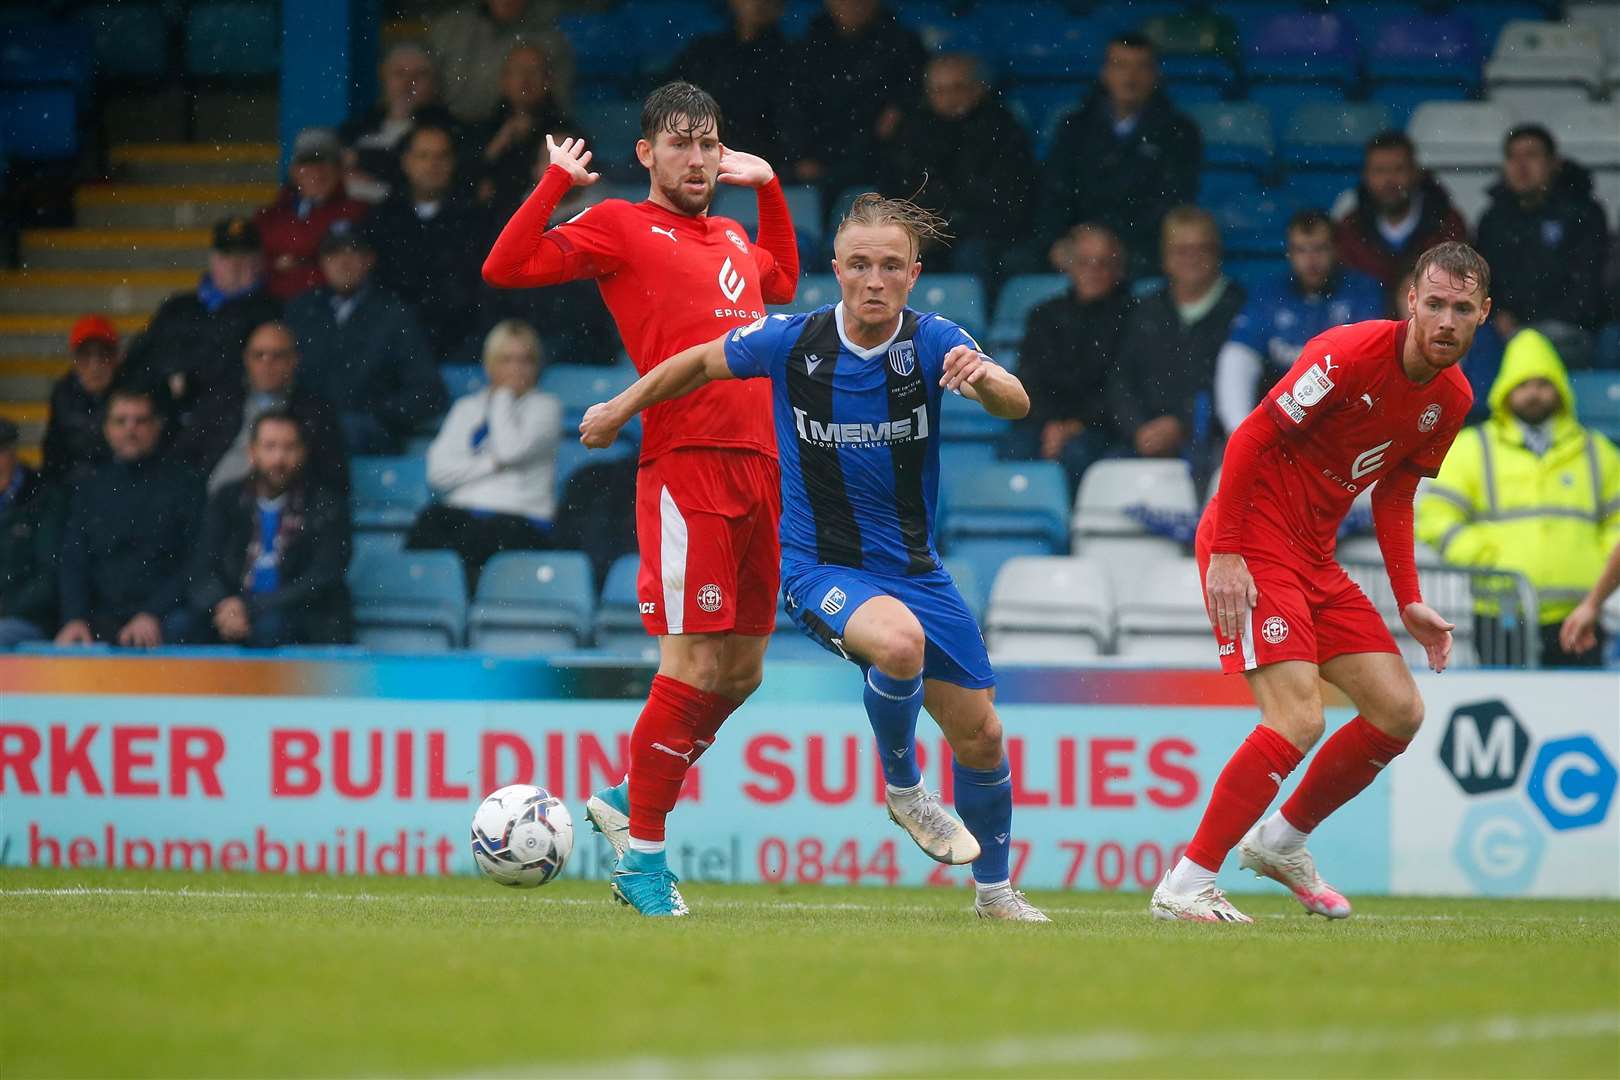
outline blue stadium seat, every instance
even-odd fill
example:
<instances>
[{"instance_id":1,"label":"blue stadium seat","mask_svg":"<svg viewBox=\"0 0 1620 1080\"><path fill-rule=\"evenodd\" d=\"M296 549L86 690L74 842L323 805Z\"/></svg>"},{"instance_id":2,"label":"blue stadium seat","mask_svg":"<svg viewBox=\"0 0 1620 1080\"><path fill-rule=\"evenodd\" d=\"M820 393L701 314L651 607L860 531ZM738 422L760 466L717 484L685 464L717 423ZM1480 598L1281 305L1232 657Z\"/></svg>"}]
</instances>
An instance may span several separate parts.
<instances>
[{"instance_id":1,"label":"blue stadium seat","mask_svg":"<svg viewBox=\"0 0 1620 1080\"><path fill-rule=\"evenodd\" d=\"M574 108L575 115L587 139L587 145L593 152L593 168L599 169L607 177L617 179L645 179L645 173L635 156L635 147L640 137L640 103L619 98L610 100L582 101ZM584 63L577 55L575 63ZM638 199L645 196L644 191L637 195Z\"/></svg>"},{"instance_id":2,"label":"blue stadium seat","mask_svg":"<svg viewBox=\"0 0 1620 1080\"><path fill-rule=\"evenodd\" d=\"M5 144L8 160L30 162L62 161L75 157L79 149L76 98L71 88L45 88L0 90L0 143Z\"/></svg>"},{"instance_id":3,"label":"blue stadium seat","mask_svg":"<svg viewBox=\"0 0 1620 1080\"><path fill-rule=\"evenodd\" d=\"M639 557L630 553L614 561L605 579L594 623L594 636L597 647L607 652L634 657L657 656L656 640L648 636L640 619L637 583L639 571Z\"/></svg>"},{"instance_id":4,"label":"blue stadium seat","mask_svg":"<svg viewBox=\"0 0 1620 1080\"><path fill-rule=\"evenodd\" d=\"M1452 84L1470 88L1479 86L1481 71L1481 55L1476 28L1465 16L1458 14L1441 15L1411 14L1402 17L1387 19L1369 28L1361 37L1367 53L1367 74L1374 81L1403 81Z\"/></svg>"},{"instance_id":5,"label":"blue stadium seat","mask_svg":"<svg viewBox=\"0 0 1620 1080\"><path fill-rule=\"evenodd\" d=\"M1023 120L1027 130L1037 137L1050 133L1057 117L1077 107L1089 88L1089 83L1078 81L1021 81L1010 84L1002 93L1005 103Z\"/></svg>"},{"instance_id":6,"label":"blue stadium seat","mask_svg":"<svg viewBox=\"0 0 1620 1080\"><path fill-rule=\"evenodd\" d=\"M1368 94L1372 101L1385 105L1390 111L1392 129L1405 130L1413 112L1420 105L1429 101L1462 101L1471 99L1471 92L1463 86L1455 84L1380 81L1373 84Z\"/></svg>"},{"instance_id":7,"label":"blue stadium seat","mask_svg":"<svg viewBox=\"0 0 1620 1080\"><path fill-rule=\"evenodd\" d=\"M823 234L824 213L818 189L809 185L785 185L784 192L801 248L812 250L818 250ZM749 188L723 184L718 187L711 209L712 214L733 219L743 226L750 238L758 239L758 203L755 191Z\"/></svg>"},{"instance_id":8,"label":"blue stadium seat","mask_svg":"<svg viewBox=\"0 0 1620 1080\"><path fill-rule=\"evenodd\" d=\"M1251 84L1246 92L1249 102L1266 107L1274 117L1286 116L1300 106L1312 102L1331 104L1341 102L1346 92L1345 88L1339 84L1330 82L1320 83L1278 81Z\"/></svg>"},{"instance_id":9,"label":"blue stadium seat","mask_svg":"<svg viewBox=\"0 0 1620 1080\"><path fill-rule=\"evenodd\" d=\"M1007 280L998 297L987 343L993 348L1021 342L1029 312L1041 303L1066 291L1070 286L1069 278L1062 274L1019 274Z\"/></svg>"},{"instance_id":10,"label":"blue stadium seat","mask_svg":"<svg viewBox=\"0 0 1620 1080\"><path fill-rule=\"evenodd\" d=\"M956 553L959 542L976 539L1028 542L1046 553L1061 553L1066 550L1071 494L1063 467L1052 461L994 463L956 475L942 475L943 525L941 533L951 553Z\"/></svg>"},{"instance_id":11,"label":"blue stadium seat","mask_svg":"<svg viewBox=\"0 0 1620 1080\"><path fill-rule=\"evenodd\" d=\"M557 20L557 27L567 39L574 53L577 77L595 82L607 82L627 92L637 73L637 48L626 48L627 41L638 42L636 27L629 25L622 12L605 11L564 15ZM587 117L581 112L579 119L586 124ZM665 60L673 59L673 50ZM587 125L587 131L597 130Z\"/></svg>"},{"instance_id":12,"label":"blue stadium seat","mask_svg":"<svg viewBox=\"0 0 1620 1080\"><path fill-rule=\"evenodd\" d=\"M1224 250L1229 254L1278 256L1284 252L1286 221L1296 207L1285 192L1271 192L1261 199L1227 204L1213 210L1221 231Z\"/></svg>"},{"instance_id":13,"label":"blue stadium seat","mask_svg":"<svg viewBox=\"0 0 1620 1080\"><path fill-rule=\"evenodd\" d=\"M468 647L494 652L526 654L569 650L588 643L595 607L591 563L582 552L506 551L496 555L483 567L474 601L468 613Z\"/></svg>"},{"instance_id":14,"label":"blue stadium seat","mask_svg":"<svg viewBox=\"0 0 1620 1080\"><path fill-rule=\"evenodd\" d=\"M403 551L405 537L402 532L386 531L356 531L352 538L351 566L374 554L391 554Z\"/></svg>"},{"instance_id":15,"label":"blue stadium seat","mask_svg":"<svg viewBox=\"0 0 1620 1080\"><path fill-rule=\"evenodd\" d=\"M171 68L170 25L162 4L125 1L121 3L103 3L90 6L79 13L79 22L93 35L95 60L101 76L119 79L159 79L165 77Z\"/></svg>"},{"instance_id":16,"label":"blue stadium seat","mask_svg":"<svg viewBox=\"0 0 1620 1080\"><path fill-rule=\"evenodd\" d=\"M192 5L186 19L185 34L185 56L187 71L194 76L228 78L273 76L279 69L280 28L275 4L250 0L206 0Z\"/></svg>"},{"instance_id":17,"label":"blue stadium seat","mask_svg":"<svg viewBox=\"0 0 1620 1080\"><path fill-rule=\"evenodd\" d=\"M1576 398L1578 419L1584 424L1602 432L1612 439L1620 439L1620 372L1606 371L1588 371L1570 373L1571 385Z\"/></svg>"},{"instance_id":18,"label":"blue stadium seat","mask_svg":"<svg viewBox=\"0 0 1620 1080\"><path fill-rule=\"evenodd\" d=\"M9 87L65 87L73 92L76 103L82 107L89 104L95 78L93 37L87 28L76 23L57 21L38 21L0 27L0 84Z\"/></svg>"},{"instance_id":19,"label":"blue stadium seat","mask_svg":"<svg viewBox=\"0 0 1620 1080\"><path fill-rule=\"evenodd\" d=\"M911 296L910 306L920 311L934 311L959 324L976 336L984 332L988 324L984 286L976 274L923 274Z\"/></svg>"},{"instance_id":20,"label":"blue stadium seat","mask_svg":"<svg viewBox=\"0 0 1620 1080\"><path fill-rule=\"evenodd\" d=\"M1270 111L1264 107L1251 103L1190 104L1185 110L1202 132L1205 166L1260 170L1268 166L1272 159L1274 143Z\"/></svg>"},{"instance_id":21,"label":"blue stadium seat","mask_svg":"<svg viewBox=\"0 0 1620 1080\"><path fill-rule=\"evenodd\" d=\"M1262 189L1259 177L1253 171L1243 170L1207 169L1201 172L1199 185L1198 204L1210 208L1230 202L1253 199L1261 196Z\"/></svg>"},{"instance_id":22,"label":"blue stadium seat","mask_svg":"<svg viewBox=\"0 0 1620 1080\"><path fill-rule=\"evenodd\" d=\"M1375 102L1353 103L1309 102L1298 106L1289 114L1283 125L1280 158L1290 169L1356 169L1360 167L1366 142L1391 126L1389 107Z\"/></svg>"},{"instance_id":23,"label":"blue stadium seat","mask_svg":"<svg viewBox=\"0 0 1620 1080\"><path fill-rule=\"evenodd\" d=\"M1500 32L1510 22L1517 20L1541 21L1549 17L1548 5L1531 0L1469 0L1455 5L1456 13L1471 23L1475 30L1480 56L1492 56Z\"/></svg>"},{"instance_id":24,"label":"blue stadium seat","mask_svg":"<svg viewBox=\"0 0 1620 1080\"><path fill-rule=\"evenodd\" d=\"M727 23L719 7L699 0L641 0L626 4L622 11L622 17L627 31L634 30L639 36L637 51L642 58L642 70L653 73L671 61L680 50L692 39L724 29Z\"/></svg>"},{"instance_id":25,"label":"blue stadium seat","mask_svg":"<svg viewBox=\"0 0 1620 1080\"><path fill-rule=\"evenodd\" d=\"M806 635L795 626L774 631L767 644L766 661L768 665L784 662L840 664L846 663Z\"/></svg>"},{"instance_id":26,"label":"blue stadium seat","mask_svg":"<svg viewBox=\"0 0 1620 1080\"><path fill-rule=\"evenodd\" d=\"M563 432L563 437L558 445L555 469L555 490L560 499L569 479L582 468L592 465L633 458L638 454L639 446L635 440L622 436L609 447L597 450L587 449L579 440L576 428L570 427Z\"/></svg>"},{"instance_id":27,"label":"blue stadium seat","mask_svg":"<svg viewBox=\"0 0 1620 1080\"><path fill-rule=\"evenodd\" d=\"M610 399L633 383L638 378L634 367L627 362L610 366L559 363L547 366L542 372L538 385L540 390L554 395L562 402L566 423L577 425L579 419L590 405Z\"/></svg>"},{"instance_id":28,"label":"blue stadium seat","mask_svg":"<svg viewBox=\"0 0 1620 1080\"><path fill-rule=\"evenodd\" d=\"M441 379L452 401L484 389L487 384L487 376L482 366L478 364L458 364L454 365L444 365L439 368Z\"/></svg>"},{"instance_id":29,"label":"blue stadium seat","mask_svg":"<svg viewBox=\"0 0 1620 1080\"><path fill-rule=\"evenodd\" d=\"M828 304L836 304L840 298L840 290L836 278L830 274L803 274L799 279L794 300L788 304L770 306L771 312L790 313L809 312Z\"/></svg>"},{"instance_id":30,"label":"blue stadium seat","mask_svg":"<svg viewBox=\"0 0 1620 1080\"><path fill-rule=\"evenodd\" d=\"M1110 36L1139 31L1150 19L1179 13L1187 5L1169 0L1108 0L1093 6L1089 16L1106 36Z\"/></svg>"},{"instance_id":31,"label":"blue stadium seat","mask_svg":"<svg viewBox=\"0 0 1620 1080\"><path fill-rule=\"evenodd\" d=\"M995 463L998 455L998 437L1007 425L1007 421L996 421L998 426L985 435L971 439L962 437L963 424L953 424L948 417L942 424L948 432L955 431L957 438L947 434L939 445L941 476L952 476L961 475ZM973 405L982 416L986 416L978 405ZM952 412L960 406L953 406Z\"/></svg>"},{"instance_id":32,"label":"blue stadium seat","mask_svg":"<svg viewBox=\"0 0 1620 1080\"><path fill-rule=\"evenodd\" d=\"M390 652L443 652L459 648L464 636L466 612L466 583L461 559L449 551L402 551L398 552L372 552L352 564L348 577L353 600L358 641L369 648Z\"/></svg>"},{"instance_id":33,"label":"blue stadium seat","mask_svg":"<svg viewBox=\"0 0 1620 1080\"><path fill-rule=\"evenodd\" d=\"M1184 108L1189 105L1218 103L1224 100L1229 92L1227 87L1216 82L1194 79L1167 79L1165 85L1166 93L1177 106Z\"/></svg>"},{"instance_id":34,"label":"blue stadium seat","mask_svg":"<svg viewBox=\"0 0 1620 1080\"><path fill-rule=\"evenodd\" d=\"M968 443L979 443L991 448L1003 437L1010 421L989 415L980 403L961 395L947 391L941 395L940 418L940 438L945 444Z\"/></svg>"},{"instance_id":35,"label":"blue stadium seat","mask_svg":"<svg viewBox=\"0 0 1620 1080\"><path fill-rule=\"evenodd\" d=\"M354 526L357 531L391 531L401 533L408 531L418 513L430 500L424 458L417 456L359 456L353 459L351 471L351 504Z\"/></svg>"},{"instance_id":36,"label":"blue stadium seat","mask_svg":"<svg viewBox=\"0 0 1620 1080\"><path fill-rule=\"evenodd\" d=\"M1339 170L1335 171L1314 171L1293 173L1288 176L1283 186L1287 202L1302 208L1307 207L1330 211L1341 194L1357 187L1360 175L1357 170Z\"/></svg>"},{"instance_id":37,"label":"blue stadium seat","mask_svg":"<svg viewBox=\"0 0 1620 1080\"><path fill-rule=\"evenodd\" d=\"M1282 11L1260 20L1244 38L1246 47L1245 70L1252 82L1283 81L1308 83L1314 86L1335 85L1342 88L1351 85L1357 78L1357 55L1353 30L1343 16L1334 11Z\"/></svg>"},{"instance_id":38,"label":"blue stadium seat","mask_svg":"<svg viewBox=\"0 0 1620 1080\"><path fill-rule=\"evenodd\" d=\"M1020 5L1006 5L995 10L990 51L998 65L1014 78L1070 80L1092 76L1099 70L1107 37L1096 23L1073 16L1059 3L1034 0Z\"/></svg>"}]
</instances>

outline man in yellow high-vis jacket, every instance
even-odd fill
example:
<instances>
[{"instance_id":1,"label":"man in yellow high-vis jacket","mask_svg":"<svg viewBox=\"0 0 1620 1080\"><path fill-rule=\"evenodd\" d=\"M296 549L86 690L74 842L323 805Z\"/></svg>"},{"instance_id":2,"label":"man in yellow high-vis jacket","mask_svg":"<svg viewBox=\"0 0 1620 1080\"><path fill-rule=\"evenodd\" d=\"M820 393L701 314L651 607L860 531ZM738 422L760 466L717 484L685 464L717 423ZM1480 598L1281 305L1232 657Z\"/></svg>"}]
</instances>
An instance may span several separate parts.
<instances>
[{"instance_id":1,"label":"man in yellow high-vis jacket","mask_svg":"<svg viewBox=\"0 0 1620 1080\"><path fill-rule=\"evenodd\" d=\"M1558 628L1597 580L1609 552L1620 539L1620 452L1604 435L1583 428L1576 419L1576 402L1562 361L1545 335L1527 328L1511 339L1489 396L1490 419L1459 434L1438 475L1419 502L1416 517L1417 538L1436 549L1448 563L1522 572L1538 593L1542 663L1547 666L1594 666L1600 663L1605 642L1599 629L1596 641L1580 652L1567 652L1559 642ZM1483 626L1476 639L1484 663L1503 662L1504 656L1490 655L1505 639ZM1481 608L1477 614L1487 625L1496 612Z\"/></svg>"}]
</instances>

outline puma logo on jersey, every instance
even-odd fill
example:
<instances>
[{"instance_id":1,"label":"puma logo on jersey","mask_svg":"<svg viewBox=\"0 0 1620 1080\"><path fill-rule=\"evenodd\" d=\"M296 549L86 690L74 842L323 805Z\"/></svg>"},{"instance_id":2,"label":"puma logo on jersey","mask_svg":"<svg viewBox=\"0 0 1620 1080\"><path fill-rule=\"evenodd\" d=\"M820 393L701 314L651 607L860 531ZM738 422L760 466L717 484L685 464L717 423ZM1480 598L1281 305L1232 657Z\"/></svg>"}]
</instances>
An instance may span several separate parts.
<instances>
[{"instance_id":1,"label":"puma logo on jersey","mask_svg":"<svg viewBox=\"0 0 1620 1080\"><path fill-rule=\"evenodd\" d=\"M1340 365L1333 364L1331 354L1324 354L1323 360L1324 366L1325 364L1324 372L1330 372Z\"/></svg>"},{"instance_id":2,"label":"puma logo on jersey","mask_svg":"<svg viewBox=\"0 0 1620 1080\"><path fill-rule=\"evenodd\" d=\"M1371 412L1375 405L1375 400L1369 393L1363 393L1360 398Z\"/></svg>"},{"instance_id":3,"label":"puma logo on jersey","mask_svg":"<svg viewBox=\"0 0 1620 1080\"><path fill-rule=\"evenodd\" d=\"M666 229L655 226L650 226L650 230L654 233L666 236L673 242L677 242L678 239L673 228Z\"/></svg>"}]
</instances>

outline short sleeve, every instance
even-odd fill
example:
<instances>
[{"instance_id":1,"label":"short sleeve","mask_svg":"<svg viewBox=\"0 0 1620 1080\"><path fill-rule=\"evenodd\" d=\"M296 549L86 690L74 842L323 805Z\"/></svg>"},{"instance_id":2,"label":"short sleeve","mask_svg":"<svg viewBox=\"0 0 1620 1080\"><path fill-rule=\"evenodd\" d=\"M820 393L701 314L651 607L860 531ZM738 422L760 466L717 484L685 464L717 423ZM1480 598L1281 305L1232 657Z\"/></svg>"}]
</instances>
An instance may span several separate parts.
<instances>
[{"instance_id":1,"label":"short sleeve","mask_svg":"<svg viewBox=\"0 0 1620 1080\"><path fill-rule=\"evenodd\" d=\"M624 243L622 239L618 211L624 205L606 201L584 209L566 222L547 231L544 235L559 245L565 257L572 256L583 261L589 269L588 277L616 272L624 262Z\"/></svg>"},{"instance_id":2,"label":"short sleeve","mask_svg":"<svg viewBox=\"0 0 1620 1080\"><path fill-rule=\"evenodd\" d=\"M726 336L724 345L727 363L736 378L770 377L774 367L786 354L796 336L795 329L802 321L802 317L782 314L772 314L731 332Z\"/></svg>"},{"instance_id":3,"label":"short sleeve","mask_svg":"<svg viewBox=\"0 0 1620 1080\"><path fill-rule=\"evenodd\" d=\"M954 348L965 345L977 351L983 352L982 346L964 329L945 317L935 317L929 321L923 332L928 335L927 347L922 355L925 369L931 379L935 381L942 375L944 357Z\"/></svg>"},{"instance_id":4,"label":"short sleeve","mask_svg":"<svg viewBox=\"0 0 1620 1080\"><path fill-rule=\"evenodd\" d=\"M1306 430L1338 402L1348 397L1353 399L1360 390L1349 352L1330 333L1317 336L1307 343L1289 371L1267 394L1264 401L1264 410L1285 434ZM1338 359L1333 355L1336 350L1340 353Z\"/></svg>"}]
</instances>

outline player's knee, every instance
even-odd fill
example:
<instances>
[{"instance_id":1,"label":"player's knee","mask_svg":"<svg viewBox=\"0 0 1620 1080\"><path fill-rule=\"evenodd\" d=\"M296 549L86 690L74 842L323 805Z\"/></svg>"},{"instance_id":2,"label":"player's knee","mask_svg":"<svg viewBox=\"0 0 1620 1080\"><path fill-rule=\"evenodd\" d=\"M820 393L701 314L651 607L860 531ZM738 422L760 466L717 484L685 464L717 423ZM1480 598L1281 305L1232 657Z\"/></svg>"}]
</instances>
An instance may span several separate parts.
<instances>
[{"instance_id":1,"label":"player's knee","mask_svg":"<svg viewBox=\"0 0 1620 1080\"><path fill-rule=\"evenodd\" d=\"M962 764L970 768L983 769L993 768L1005 759L1002 725L994 710L987 710L976 722L969 725L956 737L950 740L954 756Z\"/></svg>"},{"instance_id":2,"label":"player's knee","mask_svg":"<svg viewBox=\"0 0 1620 1080\"><path fill-rule=\"evenodd\" d=\"M1306 708L1281 711L1265 717L1267 724L1275 729L1302 751L1307 751L1319 741L1325 732L1325 719L1320 708Z\"/></svg>"},{"instance_id":3,"label":"player's knee","mask_svg":"<svg viewBox=\"0 0 1620 1080\"><path fill-rule=\"evenodd\" d=\"M1416 736L1424 718L1425 712L1422 698L1414 688L1385 711L1385 715L1378 717L1381 722L1376 725L1393 738L1408 742Z\"/></svg>"},{"instance_id":4,"label":"player's knee","mask_svg":"<svg viewBox=\"0 0 1620 1080\"><path fill-rule=\"evenodd\" d=\"M925 658L925 636L920 626L913 622L909 625L901 624L893 627L884 635L873 662L880 671L891 678L909 680L922 674Z\"/></svg>"},{"instance_id":5,"label":"player's knee","mask_svg":"<svg viewBox=\"0 0 1620 1080\"><path fill-rule=\"evenodd\" d=\"M742 669L729 671L719 678L713 692L739 702L747 699L761 686L763 678L763 668L759 663Z\"/></svg>"}]
</instances>

